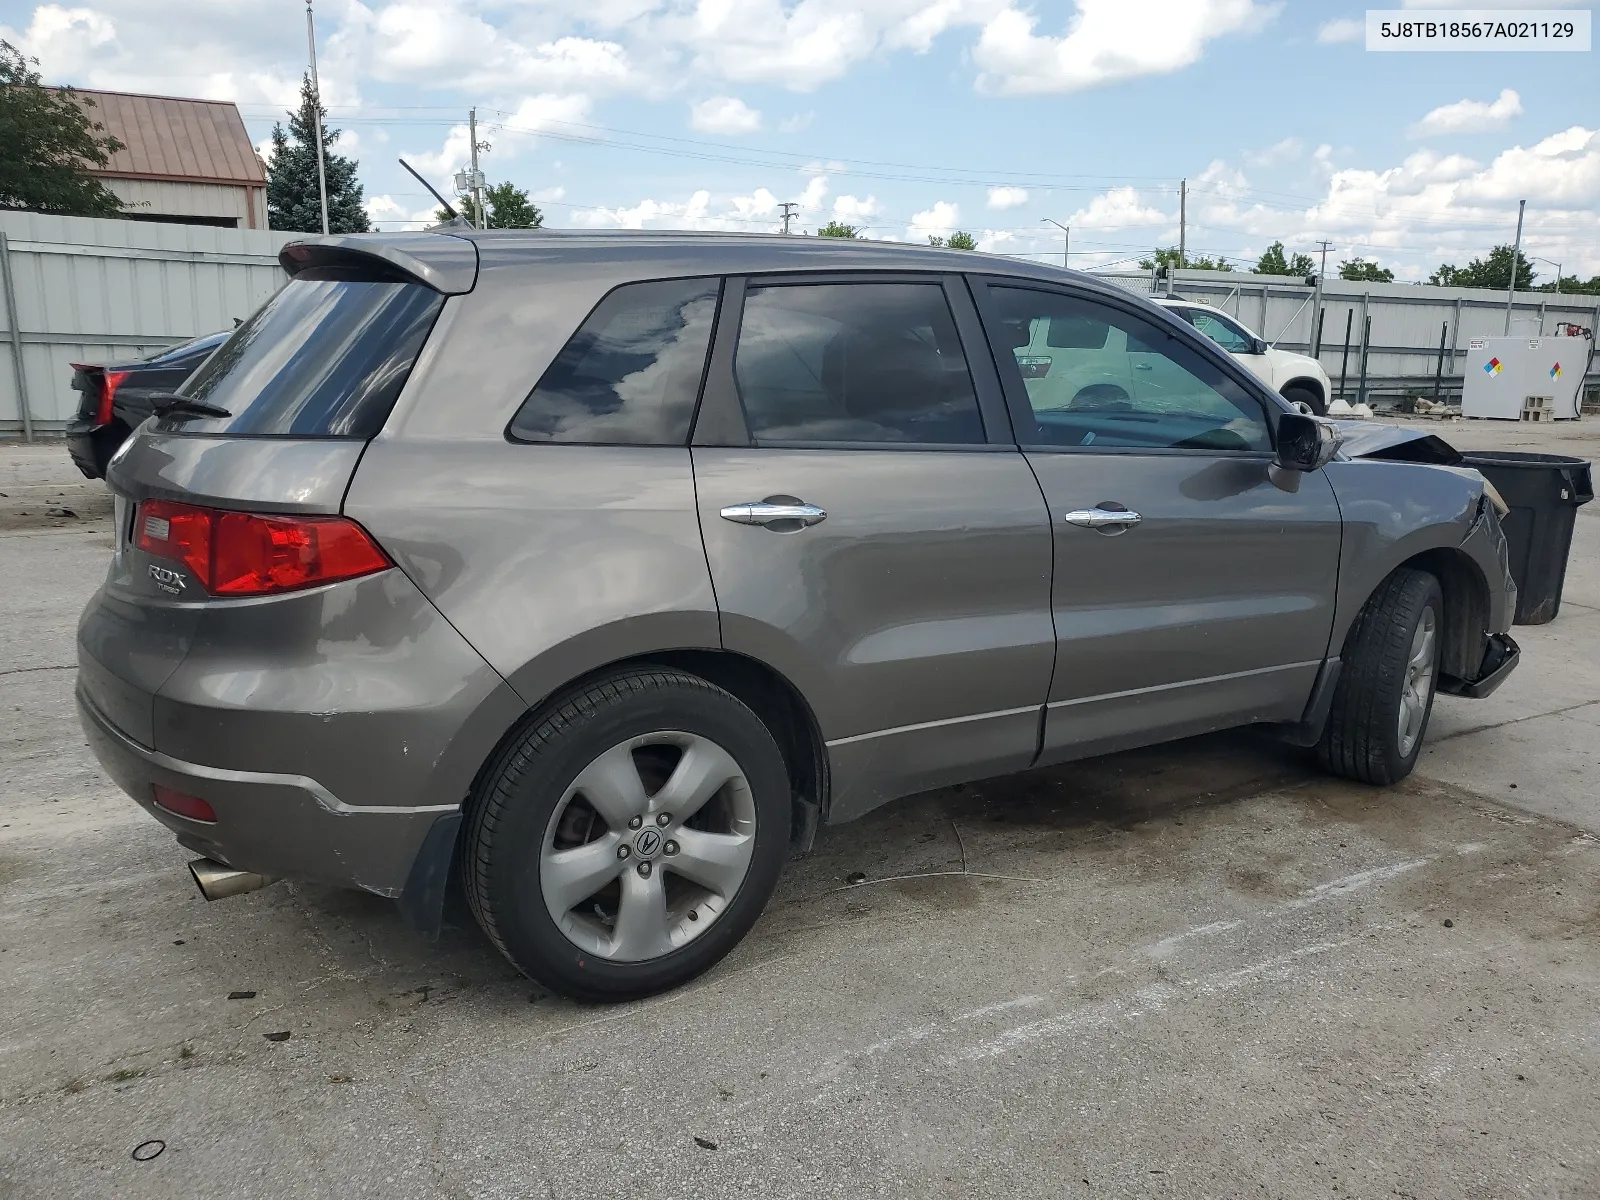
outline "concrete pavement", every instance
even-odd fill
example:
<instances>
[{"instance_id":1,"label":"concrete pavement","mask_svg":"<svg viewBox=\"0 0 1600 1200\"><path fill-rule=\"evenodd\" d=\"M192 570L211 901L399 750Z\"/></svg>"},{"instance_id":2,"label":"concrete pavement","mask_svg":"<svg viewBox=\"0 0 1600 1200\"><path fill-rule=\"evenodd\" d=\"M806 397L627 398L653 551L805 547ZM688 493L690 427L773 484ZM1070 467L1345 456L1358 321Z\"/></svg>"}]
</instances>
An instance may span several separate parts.
<instances>
[{"instance_id":1,"label":"concrete pavement","mask_svg":"<svg viewBox=\"0 0 1600 1200\"><path fill-rule=\"evenodd\" d=\"M84 747L71 708L71 630L109 550L102 517L19 517L0 497L0 607L7 631L0 667L0 1197L421 1196L1600 1196L1600 900L1600 711L1600 505L1583 510L1562 616L1550 626L1518 629L1525 665L1489 702L1440 700L1423 769L1387 792L1331 781L1263 738L1229 734L916 797L823 836L815 855L790 866L771 911L727 963L684 990L635 1005L592 1009L545 996L514 974L465 920L432 945L403 929L386 901L287 883L214 906L198 900L172 839L104 781ZM70 486L46 449L0 451L0 492ZM155 1138L165 1147L145 1163L131 1152ZM1476 422L1441 430L1465 446Z\"/></svg>"}]
</instances>

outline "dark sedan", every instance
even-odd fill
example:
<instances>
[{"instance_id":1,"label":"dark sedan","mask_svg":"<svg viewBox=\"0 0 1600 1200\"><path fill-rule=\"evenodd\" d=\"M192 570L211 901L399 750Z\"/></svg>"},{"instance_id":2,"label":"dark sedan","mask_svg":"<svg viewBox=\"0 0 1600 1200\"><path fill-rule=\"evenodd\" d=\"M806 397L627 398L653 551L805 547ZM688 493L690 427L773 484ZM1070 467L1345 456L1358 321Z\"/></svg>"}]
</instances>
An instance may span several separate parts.
<instances>
[{"instance_id":1,"label":"dark sedan","mask_svg":"<svg viewBox=\"0 0 1600 1200\"><path fill-rule=\"evenodd\" d=\"M66 429L67 446L74 463L87 478L104 478L108 461L129 434L153 412L153 398L176 390L230 334L232 330L209 334L163 350L145 359L110 365L73 364L72 388L81 394L77 413Z\"/></svg>"}]
</instances>

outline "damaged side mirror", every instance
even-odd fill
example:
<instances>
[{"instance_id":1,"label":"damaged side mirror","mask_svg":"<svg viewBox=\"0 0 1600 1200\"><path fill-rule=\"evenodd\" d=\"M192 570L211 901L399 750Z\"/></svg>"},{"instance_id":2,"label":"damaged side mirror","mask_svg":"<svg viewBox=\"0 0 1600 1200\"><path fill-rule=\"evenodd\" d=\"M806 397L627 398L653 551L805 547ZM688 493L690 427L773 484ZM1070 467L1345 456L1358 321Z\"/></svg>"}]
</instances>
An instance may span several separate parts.
<instances>
[{"instance_id":1,"label":"damaged side mirror","mask_svg":"<svg viewBox=\"0 0 1600 1200\"><path fill-rule=\"evenodd\" d=\"M1340 435L1335 424L1316 417L1298 413L1285 413L1280 416L1277 427L1277 443L1275 465L1283 469L1304 472L1318 471L1334 458L1340 443Z\"/></svg>"}]
</instances>

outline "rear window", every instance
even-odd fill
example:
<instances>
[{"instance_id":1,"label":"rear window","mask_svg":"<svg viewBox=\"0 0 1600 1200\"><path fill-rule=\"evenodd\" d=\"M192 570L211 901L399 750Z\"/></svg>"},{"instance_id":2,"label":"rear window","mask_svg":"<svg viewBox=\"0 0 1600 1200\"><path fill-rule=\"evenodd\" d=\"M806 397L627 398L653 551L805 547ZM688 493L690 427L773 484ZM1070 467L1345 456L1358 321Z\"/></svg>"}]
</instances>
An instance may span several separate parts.
<instances>
[{"instance_id":1,"label":"rear window","mask_svg":"<svg viewBox=\"0 0 1600 1200\"><path fill-rule=\"evenodd\" d=\"M161 420L162 430L209 434L366 439L376 434L385 421L444 302L440 294L418 283L300 276L292 280L230 336L181 389L186 397L227 410L227 418L175 413Z\"/></svg>"}]
</instances>

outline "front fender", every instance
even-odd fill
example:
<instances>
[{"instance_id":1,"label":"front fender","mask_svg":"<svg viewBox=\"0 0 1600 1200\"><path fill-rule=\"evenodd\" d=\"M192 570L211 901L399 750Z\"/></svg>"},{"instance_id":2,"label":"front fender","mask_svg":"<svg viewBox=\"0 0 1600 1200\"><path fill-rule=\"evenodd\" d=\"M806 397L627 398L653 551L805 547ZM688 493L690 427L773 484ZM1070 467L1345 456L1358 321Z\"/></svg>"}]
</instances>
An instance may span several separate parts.
<instances>
[{"instance_id":1,"label":"front fender","mask_svg":"<svg viewBox=\"0 0 1600 1200\"><path fill-rule=\"evenodd\" d=\"M1483 479L1473 470L1414 463L1366 459L1331 463L1325 468L1339 503L1344 524L1338 586L1330 651L1336 654L1361 607L1386 576L1407 561L1430 551L1445 550L1465 552L1481 573L1487 587L1489 614L1487 633L1503 633L1509 626L1516 598L1501 531L1483 497Z\"/></svg>"}]
</instances>

